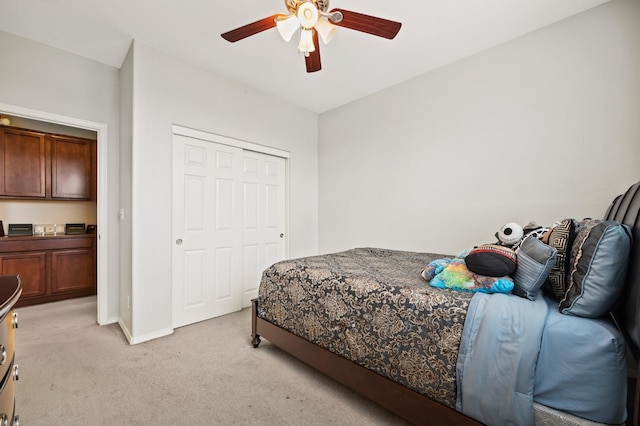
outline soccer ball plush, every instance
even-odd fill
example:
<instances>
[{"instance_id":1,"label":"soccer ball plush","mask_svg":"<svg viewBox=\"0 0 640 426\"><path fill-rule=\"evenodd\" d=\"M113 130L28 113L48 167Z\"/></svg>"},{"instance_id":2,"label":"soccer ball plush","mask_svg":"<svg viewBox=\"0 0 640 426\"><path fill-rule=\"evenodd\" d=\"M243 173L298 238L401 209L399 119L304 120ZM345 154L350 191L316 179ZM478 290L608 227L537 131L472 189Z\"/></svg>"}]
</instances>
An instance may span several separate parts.
<instances>
[{"instance_id":1,"label":"soccer ball plush","mask_svg":"<svg viewBox=\"0 0 640 426\"><path fill-rule=\"evenodd\" d=\"M507 246L512 246L519 242L524 236L524 231L522 227L516 223L508 223L502 226L495 236L499 240L500 244Z\"/></svg>"}]
</instances>

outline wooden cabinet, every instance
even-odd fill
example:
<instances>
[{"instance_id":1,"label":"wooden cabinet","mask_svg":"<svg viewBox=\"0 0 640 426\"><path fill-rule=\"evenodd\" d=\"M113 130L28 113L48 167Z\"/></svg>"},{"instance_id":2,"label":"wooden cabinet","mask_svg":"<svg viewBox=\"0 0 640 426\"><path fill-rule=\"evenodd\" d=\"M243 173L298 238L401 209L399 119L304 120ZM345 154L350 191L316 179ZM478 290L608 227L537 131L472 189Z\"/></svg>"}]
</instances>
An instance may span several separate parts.
<instances>
[{"instance_id":1,"label":"wooden cabinet","mask_svg":"<svg viewBox=\"0 0 640 426\"><path fill-rule=\"evenodd\" d=\"M95 199L96 169L95 140L52 134L8 127L0 127L0 164L2 168L0 175L0 197L9 198L25 198L75 200L86 200Z\"/></svg>"},{"instance_id":2,"label":"wooden cabinet","mask_svg":"<svg viewBox=\"0 0 640 426\"><path fill-rule=\"evenodd\" d=\"M81 139L51 135L50 137L51 145L51 162L52 166L51 179L51 198L77 199L91 199L92 168L91 153L91 141Z\"/></svg>"},{"instance_id":3,"label":"wooden cabinet","mask_svg":"<svg viewBox=\"0 0 640 426\"><path fill-rule=\"evenodd\" d=\"M46 173L47 169L46 152L47 146L44 133L6 128L0 129L0 163L3 168L0 174L0 195L10 197L21 197L46 198Z\"/></svg>"},{"instance_id":4,"label":"wooden cabinet","mask_svg":"<svg viewBox=\"0 0 640 426\"><path fill-rule=\"evenodd\" d=\"M0 275L21 275L23 291L17 306L24 306L96 294L96 235L63 235L62 236L4 237L0 238Z\"/></svg>"},{"instance_id":5,"label":"wooden cabinet","mask_svg":"<svg viewBox=\"0 0 640 426\"><path fill-rule=\"evenodd\" d=\"M19 425L19 419L15 412L15 383L18 379L18 366L15 361L15 330L18 326L17 313L14 313L13 309L21 293L21 280L16 276L0 276L0 425Z\"/></svg>"}]
</instances>

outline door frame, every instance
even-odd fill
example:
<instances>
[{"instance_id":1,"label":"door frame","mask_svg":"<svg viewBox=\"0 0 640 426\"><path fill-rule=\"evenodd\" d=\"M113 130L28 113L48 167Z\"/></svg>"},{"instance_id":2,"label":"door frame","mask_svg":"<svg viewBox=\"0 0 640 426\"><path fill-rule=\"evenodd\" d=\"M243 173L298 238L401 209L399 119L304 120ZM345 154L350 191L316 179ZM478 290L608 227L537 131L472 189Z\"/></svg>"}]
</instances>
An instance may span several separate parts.
<instances>
[{"instance_id":1,"label":"door frame","mask_svg":"<svg viewBox=\"0 0 640 426\"><path fill-rule=\"evenodd\" d=\"M172 127L172 134L189 137L202 140L231 146L247 150L266 154L284 158L288 161L291 156L290 152L283 150L238 139L195 129L173 124ZM287 165L287 178L289 171Z\"/></svg>"},{"instance_id":2,"label":"door frame","mask_svg":"<svg viewBox=\"0 0 640 426\"><path fill-rule=\"evenodd\" d=\"M108 154L108 124L95 122L33 109L0 103L0 113L45 122L94 131L97 133L97 161L98 165L97 186L97 227L98 231L97 250L97 324L104 325L117 322L118 318L109 317L109 285L119 288L117 279L110 284L109 278L108 247L109 234L108 230L107 189L108 166L107 162Z\"/></svg>"}]
</instances>

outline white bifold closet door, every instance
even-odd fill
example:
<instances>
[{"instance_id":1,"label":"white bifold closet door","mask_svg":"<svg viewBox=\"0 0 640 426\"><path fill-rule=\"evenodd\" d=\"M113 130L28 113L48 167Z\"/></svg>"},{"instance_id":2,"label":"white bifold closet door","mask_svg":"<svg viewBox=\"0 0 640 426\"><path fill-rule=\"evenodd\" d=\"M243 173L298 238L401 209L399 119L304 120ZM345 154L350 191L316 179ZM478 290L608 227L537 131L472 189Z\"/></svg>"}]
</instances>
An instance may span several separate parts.
<instances>
[{"instance_id":1,"label":"white bifold closet door","mask_svg":"<svg viewBox=\"0 0 640 426\"><path fill-rule=\"evenodd\" d=\"M256 297L262 270L285 257L285 159L231 146L179 135L173 135L173 187L172 191L173 237L172 269L173 289L173 327L178 327L233 312L250 305L250 300Z\"/></svg>"}]
</instances>

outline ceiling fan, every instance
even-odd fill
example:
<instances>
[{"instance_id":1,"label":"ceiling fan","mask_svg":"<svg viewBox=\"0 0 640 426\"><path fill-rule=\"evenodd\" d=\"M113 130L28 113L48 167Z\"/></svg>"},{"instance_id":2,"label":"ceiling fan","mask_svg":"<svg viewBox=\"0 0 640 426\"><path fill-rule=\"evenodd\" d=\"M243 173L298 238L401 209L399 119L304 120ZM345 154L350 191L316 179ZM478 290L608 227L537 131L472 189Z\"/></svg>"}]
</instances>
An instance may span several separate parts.
<instances>
[{"instance_id":1,"label":"ceiling fan","mask_svg":"<svg viewBox=\"0 0 640 426\"><path fill-rule=\"evenodd\" d=\"M329 0L284 0L290 14L276 14L221 34L224 39L230 42L235 42L269 29L276 27L284 40L288 42L296 32L300 33L298 50L305 55L306 68L308 73L320 71L321 65L318 37L318 33L325 44L329 44L338 26L393 40L401 28L401 23L381 18L341 9L334 9L328 13Z\"/></svg>"}]
</instances>

